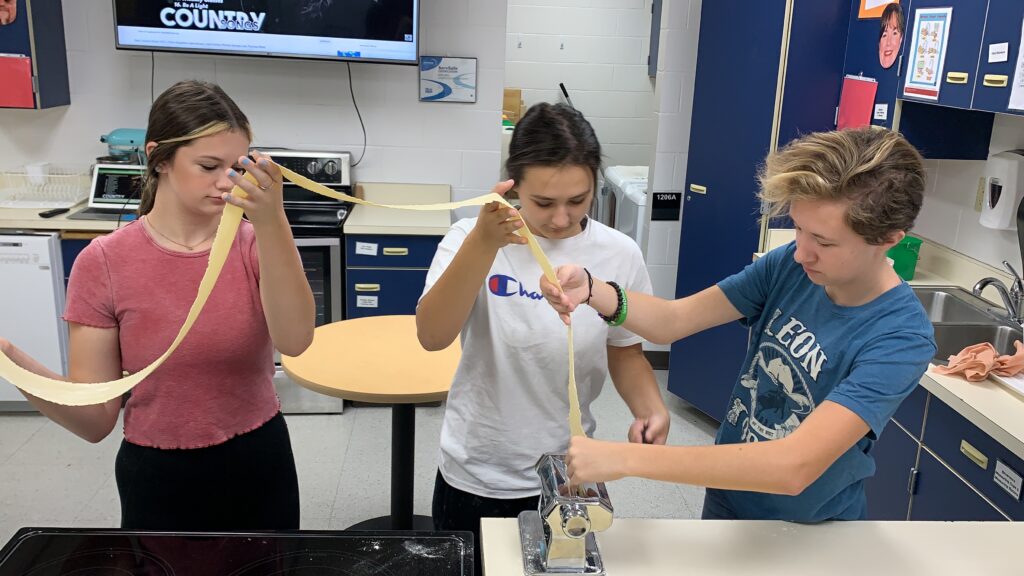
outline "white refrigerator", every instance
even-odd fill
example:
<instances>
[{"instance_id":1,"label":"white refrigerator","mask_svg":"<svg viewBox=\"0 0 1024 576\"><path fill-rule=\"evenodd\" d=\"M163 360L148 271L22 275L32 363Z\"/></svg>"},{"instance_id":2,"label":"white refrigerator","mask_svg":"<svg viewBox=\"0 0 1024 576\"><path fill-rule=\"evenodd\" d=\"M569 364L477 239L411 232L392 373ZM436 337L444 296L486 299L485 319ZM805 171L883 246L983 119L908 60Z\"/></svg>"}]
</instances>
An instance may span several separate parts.
<instances>
[{"instance_id":1,"label":"white refrigerator","mask_svg":"<svg viewBox=\"0 0 1024 576\"><path fill-rule=\"evenodd\" d=\"M27 232L23 233L0 234L0 335L55 372L66 374L68 334L66 324L61 317L64 311L65 295L64 273L58 233ZM33 409L21 393L9 382L0 377L0 411L20 411Z\"/></svg>"}]
</instances>

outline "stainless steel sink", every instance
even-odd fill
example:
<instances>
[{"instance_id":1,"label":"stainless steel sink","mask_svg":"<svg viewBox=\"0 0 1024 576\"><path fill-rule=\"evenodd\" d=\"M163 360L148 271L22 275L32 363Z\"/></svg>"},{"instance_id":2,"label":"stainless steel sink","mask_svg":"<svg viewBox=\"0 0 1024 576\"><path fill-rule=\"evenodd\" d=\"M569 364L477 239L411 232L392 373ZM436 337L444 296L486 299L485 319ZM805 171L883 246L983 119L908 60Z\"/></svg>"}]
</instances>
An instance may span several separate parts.
<instances>
[{"instance_id":1,"label":"stainless steel sink","mask_svg":"<svg viewBox=\"0 0 1024 576\"><path fill-rule=\"evenodd\" d=\"M980 324L935 324L934 329L934 335L937 346L936 359L945 363L949 357L958 353L968 346L984 342L990 342L1000 354L1011 354L1015 351L1014 340L1024 340L1021 329L1001 324L984 325Z\"/></svg>"},{"instance_id":2,"label":"stainless steel sink","mask_svg":"<svg viewBox=\"0 0 1024 576\"><path fill-rule=\"evenodd\" d=\"M985 301L975 297L968 291L958 288L929 288L914 288L914 290L932 323L952 322L961 323L990 323L998 321L988 310Z\"/></svg>"},{"instance_id":3,"label":"stainless steel sink","mask_svg":"<svg viewBox=\"0 0 1024 576\"><path fill-rule=\"evenodd\" d=\"M913 289L921 302L933 326L937 350L934 360L946 363L949 357L958 353L967 346L987 342L991 343L1000 354L1014 353L1014 340L1024 340L1021 328L1010 321L1002 309L962 288L953 286L918 286Z\"/></svg>"}]
</instances>

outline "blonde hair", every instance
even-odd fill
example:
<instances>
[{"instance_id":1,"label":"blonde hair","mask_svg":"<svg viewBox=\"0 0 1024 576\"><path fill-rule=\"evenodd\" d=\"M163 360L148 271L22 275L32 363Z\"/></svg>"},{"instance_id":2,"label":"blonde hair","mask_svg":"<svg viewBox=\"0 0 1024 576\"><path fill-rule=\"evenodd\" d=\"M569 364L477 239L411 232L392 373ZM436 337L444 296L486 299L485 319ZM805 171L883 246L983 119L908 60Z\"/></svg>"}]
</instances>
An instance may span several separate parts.
<instances>
[{"instance_id":1,"label":"blonde hair","mask_svg":"<svg viewBox=\"0 0 1024 576\"><path fill-rule=\"evenodd\" d=\"M921 208L925 183L924 159L899 133L879 128L862 128L838 131L813 133L793 141L767 158L758 175L761 188L759 198L768 205L765 217L771 218L786 214L795 200L847 202L846 223L870 244L879 245L889 240L894 232L910 230Z\"/></svg>"}]
</instances>

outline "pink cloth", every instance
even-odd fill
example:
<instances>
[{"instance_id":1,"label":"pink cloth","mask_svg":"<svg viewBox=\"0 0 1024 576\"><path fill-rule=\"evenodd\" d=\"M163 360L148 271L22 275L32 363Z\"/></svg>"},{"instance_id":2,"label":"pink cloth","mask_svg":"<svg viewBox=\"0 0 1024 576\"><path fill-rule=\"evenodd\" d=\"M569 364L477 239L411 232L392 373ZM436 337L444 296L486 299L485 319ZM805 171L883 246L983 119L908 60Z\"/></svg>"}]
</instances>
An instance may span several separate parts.
<instances>
[{"instance_id":1,"label":"pink cloth","mask_svg":"<svg viewBox=\"0 0 1024 576\"><path fill-rule=\"evenodd\" d=\"M956 355L950 357L947 366L937 366L932 369L937 373L947 375L954 374L963 374L968 381L980 381L986 379L990 372L1002 376L1012 376L1024 371L1024 344L1019 340L1014 342L1016 352L1012 355L999 355L995 348L988 342L969 346Z\"/></svg>"},{"instance_id":2,"label":"pink cloth","mask_svg":"<svg viewBox=\"0 0 1024 576\"><path fill-rule=\"evenodd\" d=\"M156 371L132 390L124 415L125 438L135 444L160 448L196 448L214 445L259 427L279 412L280 404L272 384L274 369L272 344L261 304L257 250L253 227L243 221L221 274L202 313L175 353ZM183 323L206 268L209 251L182 254L161 248L138 220L110 234L93 240L76 259L69 281L65 320L99 328L119 328L122 368L132 374L150 364L168 348Z\"/></svg>"}]
</instances>

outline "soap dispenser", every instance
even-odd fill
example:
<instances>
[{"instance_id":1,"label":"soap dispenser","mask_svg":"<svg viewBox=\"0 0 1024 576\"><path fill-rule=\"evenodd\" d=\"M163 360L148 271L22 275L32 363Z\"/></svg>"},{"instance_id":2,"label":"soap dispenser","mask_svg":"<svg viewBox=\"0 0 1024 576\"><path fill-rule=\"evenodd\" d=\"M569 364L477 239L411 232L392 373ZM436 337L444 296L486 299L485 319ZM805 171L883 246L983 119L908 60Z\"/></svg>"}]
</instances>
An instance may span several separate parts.
<instances>
[{"instance_id":1,"label":"soap dispenser","mask_svg":"<svg viewBox=\"0 0 1024 576\"><path fill-rule=\"evenodd\" d=\"M1016 215L1018 206L1024 193L1024 150L1018 149L998 153L990 155L986 164L986 175L980 223L985 227L1004 230L1012 230L1016 228Z\"/></svg>"}]
</instances>

